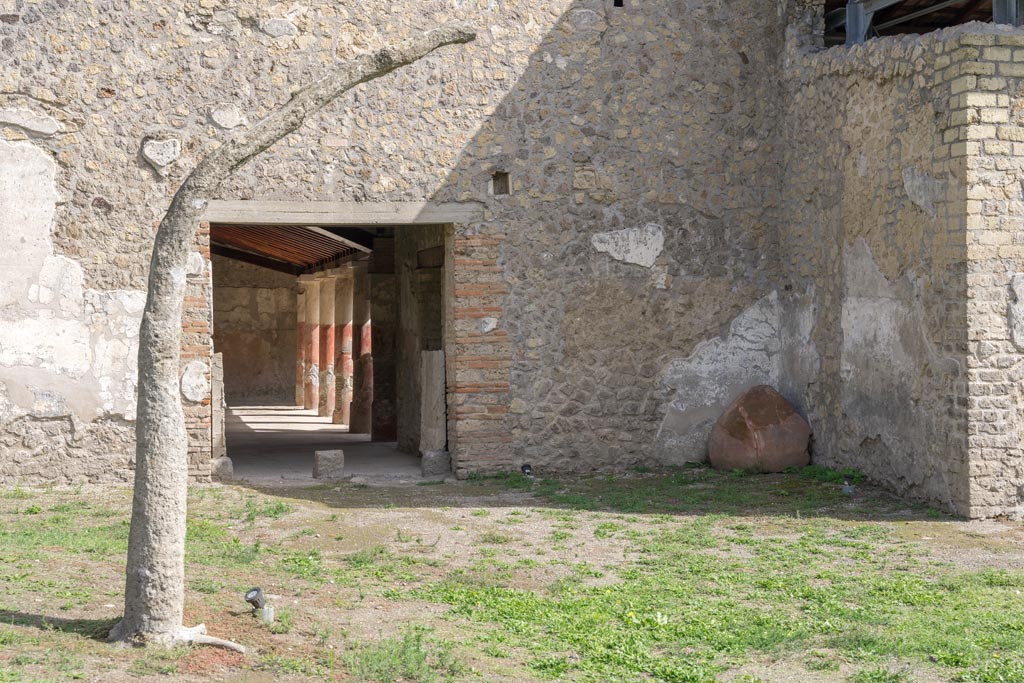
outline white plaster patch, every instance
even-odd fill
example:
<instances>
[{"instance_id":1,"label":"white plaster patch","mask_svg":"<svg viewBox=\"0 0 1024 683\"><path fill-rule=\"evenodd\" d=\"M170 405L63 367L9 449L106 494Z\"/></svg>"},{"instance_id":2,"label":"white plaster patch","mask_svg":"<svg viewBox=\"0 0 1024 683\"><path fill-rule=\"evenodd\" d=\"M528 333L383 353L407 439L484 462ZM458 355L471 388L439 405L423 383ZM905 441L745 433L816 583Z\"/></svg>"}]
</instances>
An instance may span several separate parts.
<instances>
[{"instance_id":1,"label":"white plaster patch","mask_svg":"<svg viewBox=\"0 0 1024 683\"><path fill-rule=\"evenodd\" d=\"M945 182L935 179L914 167L904 167L902 174L905 190L912 202L928 215L933 218L936 214L935 203L941 200L945 193Z\"/></svg>"},{"instance_id":2,"label":"white plaster patch","mask_svg":"<svg viewBox=\"0 0 1024 683\"><path fill-rule=\"evenodd\" d=\"M1017 273L1012 276L1010 284L1010 300L1008 310L1008 323L1012 341L1018 350L1024 350L1024 273Z\"/></svg>"},{"instance_id":3,"label":"white plaster patch","mask_svg":"<svg viewBox=\"0 0 1024 683\"><path fill-rule=\"evenodd\" d=\"M0 425L19 418L26 414L26 411L10 399L7 386L4 382L0 381Z\"/></svg>"},{"instance_id":4,"label":"white plaster patch","mask_svg":"<svg viewBox=\"0 0 1024 683\"><path fill-rule=\"evenodd\" d=\"M30 367L41 368L73 378L80 378L88 372L91 364L91 354L89 346L89 330L82 321L54 318L46 311L39 311L36 317L19 319L16 323L0 325L0 367Z\"/></svg>"},{"instance_id":5,"label":"white plaster patch","mask_svg":"<svg viewBox=\"0 0 1024 683\"><path fill-rule=\"evenodd\" d=\"M39 274L38 284L30 288L30 301L34 290L37 295L37 302L48 305L55 304L63 314L70 316L81 315L83 308L83 284L84 278L81 266L75 261L63 256L50 256L45 260Z\"/></svg>"},{"instance_id":6,"label":"white plaster patch","mask_svg":"<svg viewBox=\"0 0 1024 683\"><path fill-rule=\"evenodd\" d=\"M0 232L5 246L0 251L0 309L26 300L30 285L36 281L46 259L54 254L50 237L50 227L53 221L58 197L55 184L56 166L51 157L39 148L27 143L10 143L0 140Z\"/></svg>"},{"instance_id":7,"label":"white plaster patch","mask_svg":"<svg viewBox=\"0 0 1024 683\"><path fill-rule=\"evenodd\" d=\"M675 397L670 404L658 432L657 445L662 458L666 463L704 460L708 435L714 422L729 403L743 391L757 384L778 385L780 373L780 307L777 293L773 292L758 301L732 321L728 335L701 342L689 357L672 360L665 368L660 379L663 385L675 390Z\"/></svg>"},{"instance_id":8,"label":"white plaster patch","mask_svg":"<svg viewBox=\"0 0 1024 683\"><path fill-rule=\"evenodd\" d=\"M134 419L137 372L138 330L146 292L84 290L82 267L74 260L54 253L51 235L57 201L56 168L48 154L29 143L0 143L0 234L6 241L0 253L0 385L10 389L0 410L5 416L29 414L44 417L71 415L87 422L105 414Z\"/></svg>"},{"instance_id":9,"label":"white plaster patch","mask_svg":"<svg viewBox=\"0 0 1024 683\"><path fill-rule=\"evenodd\" d=\"M845 293L841 314L842 344L840 360L841 407L843 412L845 447L854 452L864 448L864 442L874 442L892 456L883 462L872 459L872 449L863 450L865 460L860 465L880 478L900 487L916 486L928 481L941 482L943 476L933 477L933 471L945 468L942 454L921 446L935 439L943 408L934 404L950 381L962 371L956 359L943 357L931 339L918 281L909 275L890 281L877 265L866 242L861 238L846 248L844 254ZM939 498L951 495L944 483L934 492Z\"/></svg>"},{"instance_id":10,"label":"white plaster patch","mask_svg":"<svg viewBox=\"0 0 1024 683\"><path fill-rule=\"evenodd\" d=\"M94 334L92 376L97 380L103 412L120 415L129 420L135 420L137 404L137 365L139 328L146 295L143 291L118 290L107 292L87 290L86 310L89 315Z\"/></svg>"},{"instance_id":11,"label":"white plaster patch","mask_svg":"<svg viewBox=\"0 0 1024 683\"><path fill-rule=\"evenodd\" d=\"M197 360L193 360L187 364L181 378L181 391L182 395L186 400L197 403L203 401L209 394L211 390L211 386L208 377L209 368L204 362Z\"/></svg>"},{"instance_id":12,"label":"white plaster patch","mask_svg":"<svg viewBox=\"0 0 1024 683\"><path fill-rule=\"evenodd\" d=\"M151 139L144 142L142 149L142 154L144 158L158 170L159 170L175 161L180 156L181 150L181 145L179 140L175 139L167 139L163 140Z\"/></svg>"},{"instance_id":13,"label":"white plaster patch","mask_svg":"<svg viewBox=\"0 0 1024 683\"><path fill-rule=\"evenodd\" d=\"M488 333L496 329L498 323L498 319L491 317L480 319L479 329L481 333Z\"/></svg>"},{"instance_id":14,"label":"white plaster patch","mask_svg":"<svg viewBox=\"0 0 1024 683\"><path fill-rule=\"evenodd\" d=\"M805 408L804 399L807 386L815 381L820 371L821 359L812 338L815 325L817 312L815 289L811 284L804 294L788 294L780 302L781 309L780 328L781 350L781 361L778 390L785 396L803 413ZM804 414L810 420L812 415Z\"/></svg>"},{"instance_id":15,"label":"white plaster patch","mask_svg":"<svg viewBox=\"0 0 1024 683\"><path fill-rule=\"evenodd\" d=\"M36 113L26 108L14 108L10 109L0 109L0 125L4 125L16 127L28 132L43 136L50 136L60 131L61 127L60 123L49 115Z\"/></svg>"},{"instance_id":16,"label":"white plaster patch","mask_svg":"<svg viewBox=\"0 0 1024 683\"><path fill-rule=\"evenodd\" d=\"M661 226L650 222L642 228L631 228L595 234L591 239L592 246L599 252L607 253L614 259L651 268L664 248L664 234Z\"/></svg>"}]
</instances>

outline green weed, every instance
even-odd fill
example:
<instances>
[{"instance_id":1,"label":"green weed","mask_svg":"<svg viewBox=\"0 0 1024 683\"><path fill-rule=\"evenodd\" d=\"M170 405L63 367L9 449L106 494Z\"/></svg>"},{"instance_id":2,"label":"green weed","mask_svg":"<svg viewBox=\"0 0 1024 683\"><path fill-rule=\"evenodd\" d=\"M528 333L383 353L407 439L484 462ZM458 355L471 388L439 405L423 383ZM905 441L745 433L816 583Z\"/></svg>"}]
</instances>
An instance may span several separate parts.
<instances>
[{"instance_id":1,"label":"green weed","mask_svg":"<svg viewBox=\"0 0 1024 683\"><path fill-rule=\"evenodd\" d=\"M414 628L406 631L400 636L357 647L345 660L354 679L363 683L392 683L396 681L411 683L438 683L451 680L462 671L462 667L452 654L452 644L427 638L425 629Z\"/></svg>"}]
</instances>

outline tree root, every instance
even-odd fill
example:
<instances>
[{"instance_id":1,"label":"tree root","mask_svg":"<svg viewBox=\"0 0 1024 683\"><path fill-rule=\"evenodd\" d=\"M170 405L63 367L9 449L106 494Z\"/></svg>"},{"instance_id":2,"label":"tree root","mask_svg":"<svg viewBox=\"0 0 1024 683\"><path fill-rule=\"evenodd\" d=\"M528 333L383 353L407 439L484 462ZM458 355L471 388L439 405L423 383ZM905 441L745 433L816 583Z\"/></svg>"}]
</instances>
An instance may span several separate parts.
<instances>
[{"instance_id":1,"label":"tree root","mask_svg":"<svg viewBox=\"0 0 1024 683\"><path fill-rule=\"evenodd\" d=\"M111 631L108 637L108 642L124 642L136 645L156 645L171 648L180 646L203 645L223 648L243 654L247 651L245 647L235 642L207 635L205 624L200 624L194 627L181 627L173 631L165 633L146 633L124 634L119 628L123 622L119 622Z\"/></svg>"},{"instance_id":2,"label":"tree root","mask_svg":"<svg viewBox=\"0 0 1024 683\"><path fill-rule=\"evenodd\" d=\"M179 644L200 645L204 645L223 648L244 654L246 651L245 647L232 641L210 636L206 634L206 628L203 623L191 628L183 627L179 633L175 635L175 640L178 640Z\"/></svg>"}]
</instances>

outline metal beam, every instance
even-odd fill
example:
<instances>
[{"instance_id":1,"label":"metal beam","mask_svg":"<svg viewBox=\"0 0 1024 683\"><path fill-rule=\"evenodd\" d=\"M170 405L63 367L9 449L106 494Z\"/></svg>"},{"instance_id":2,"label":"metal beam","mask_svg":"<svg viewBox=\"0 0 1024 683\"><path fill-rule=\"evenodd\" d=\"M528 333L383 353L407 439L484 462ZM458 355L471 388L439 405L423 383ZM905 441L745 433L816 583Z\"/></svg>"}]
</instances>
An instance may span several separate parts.
<instances>
[{"instance_id":1,"label":"metal beam","mask_svg":"<svg viewBox=\"0 0 1024 683\"><path fill-rule=\"evenodd\" d=\"M993 23L1000 24L1008 24L1016 26L1024 25L1024 0L993 0Z\"/></svg>"},{"instance_id":2,"label":"metal beam","mask_svg":"<svg viewBox=\"0 0 1024 683\"><path fill-rule=\"evenodd\" d=\"M899 3L904 0L848 0L847 7L831 11L826 17L826 32L833 30L847 24L850 5L860 5L864 13L871 14Z\"/></svg>"},{"instance_id":3,"label":"metal beam","mask_svg":"<svg viewBox=\"0 0 1024 683\"><path fill-rule=\"evenodd\" d=\"M372 249L356 242L342 237L322 228L315 226L300 226L306 230L312 232L330 239L344 245L345 246L368 254Z\"/></svg>"},{"instance_id":4,"label":"metal beam","mask_svg":"<svg viewBox=\"0 0 1024 683\"><path fill-rule=\"evenodd\" d=\"M878 25L874 28L879 31L898 25L943 9L950 6L962 3L965 0L943 0L933 5L898 17Z\"/></svg>"},{"instance_id":5,"label":"metal beam","mask_svg":"<svg viewBox=\"0 0 1024 683\"><path fill-rule=\"evenodd\" d=\"M847 46L864 43L867 38L868 31L870 30L874 12L867 10L863 2L852 1L847 4L846 11L846 26L845 24L846 36L845 43Z\"/></svg>"}]
</instances>

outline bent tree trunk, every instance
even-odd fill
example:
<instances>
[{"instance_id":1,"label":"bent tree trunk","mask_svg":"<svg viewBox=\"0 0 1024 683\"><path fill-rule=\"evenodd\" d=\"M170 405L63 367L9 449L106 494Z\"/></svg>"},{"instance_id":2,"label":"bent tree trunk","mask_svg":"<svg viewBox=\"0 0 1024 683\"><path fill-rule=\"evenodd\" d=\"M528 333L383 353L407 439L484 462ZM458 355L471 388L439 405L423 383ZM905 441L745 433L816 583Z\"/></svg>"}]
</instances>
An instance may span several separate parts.
<instances>
[{"instance_id":1,"label":"bent tree trunk","mask_svg":"<svg viewBox=\"0 0 1024 683\"><path fill-rule=\"evenodd\" d=\"M289 102L250 129L227 140L223 145L206 155L180 186L158 228L151 259L147 297L140 332L136 465L132 515L127 556L124 618L110 631L109 640L170 646L185 643L214 644L241 650L239 645L206 636L204 626L183 627L184 586L184 553L187 487L187 437L179 392L181 319L186 280L186 264L207 198L212 197L225 178L264 150L299 127L305 119L348 90L411 63L442 46L472 41L476 34L468 28L448 25L339 65L323 79L296 93Z\"/></svg>"}]
</instances>

